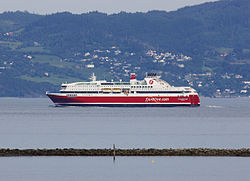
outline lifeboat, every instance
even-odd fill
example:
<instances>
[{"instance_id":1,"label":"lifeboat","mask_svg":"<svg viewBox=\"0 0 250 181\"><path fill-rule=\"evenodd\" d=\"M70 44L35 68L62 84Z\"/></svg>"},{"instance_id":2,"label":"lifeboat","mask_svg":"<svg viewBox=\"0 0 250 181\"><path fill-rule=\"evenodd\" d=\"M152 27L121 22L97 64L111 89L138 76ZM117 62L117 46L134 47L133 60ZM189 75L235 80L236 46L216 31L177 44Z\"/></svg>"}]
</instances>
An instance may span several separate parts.
<instances>
[{"instance_id":1,"label":"lifeboat","mask_svg":"<svg viewBox=\"0 0 250 181\"><path fill-rule=\"evenodd\" d=\"M130 93L129 92L129 89L123 89L122 92L126 94Z\"/></svg>"},{"instance_id":2,"label":"lifeboat","mask_svg":"<svg viewBox=\"0 0 250 181\"><path fill-rule=\"evenodd\" d=\"M119 88L113 88L112 91L114 93L121 93L121 89Z\"/></svg>"},{"instance_id":3,"label":"lifeboat","mask_svg":"<svg viewBox=\"0 0 250 181\"><path fill-rule=\"evenodd\" d=\"M101 90L104 92L102 93L111 93L111 89L109 88L105 88Z\"/></svg>"}]
</instances>

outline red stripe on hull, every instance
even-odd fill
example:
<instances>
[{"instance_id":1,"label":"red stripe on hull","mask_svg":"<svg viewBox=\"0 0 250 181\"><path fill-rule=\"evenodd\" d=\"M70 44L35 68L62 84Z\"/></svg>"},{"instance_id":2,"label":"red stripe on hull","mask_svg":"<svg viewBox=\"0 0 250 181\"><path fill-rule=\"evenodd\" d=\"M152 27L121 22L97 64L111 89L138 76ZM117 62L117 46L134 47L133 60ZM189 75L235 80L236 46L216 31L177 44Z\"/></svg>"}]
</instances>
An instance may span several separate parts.
<instances>
[{"instance_id":1,"label":"red stripe on hull","mask_svg":"<svg viewBox=\"0 0 250 181\"><path fill-rule=\"evenodd\" d=\"M48 95L52 101L56 104L68 104L66 105L75 104L73 105L80 104L100 104L98 105L105 104L180 104L199 105L200 101L198 95L191 95L188 97L183 97L185 96L179 97L168 97L164 96L160 97L154 96L155 97L146 96L142 97L142 96L135 97L137 96L119 96L115 97L108 96L104 97L90 96L86 96L80 97L82 96L74 97L70 97L57 95L49 94Z\"/></svg>"}]
</instances>

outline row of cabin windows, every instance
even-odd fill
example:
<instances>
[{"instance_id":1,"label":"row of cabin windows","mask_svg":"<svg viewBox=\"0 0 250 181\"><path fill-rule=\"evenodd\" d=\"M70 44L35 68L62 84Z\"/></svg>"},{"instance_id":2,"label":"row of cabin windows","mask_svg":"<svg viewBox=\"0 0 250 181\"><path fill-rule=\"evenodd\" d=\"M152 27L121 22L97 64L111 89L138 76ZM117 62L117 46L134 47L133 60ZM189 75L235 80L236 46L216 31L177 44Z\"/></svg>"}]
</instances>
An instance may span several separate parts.
<instances>
[{"instance_id":1,"label":"row of cabin windows","mask_svg":"<svg viewBox=\"0 0 250 181\"><path fill-rule=\"evenodd\" d=\"M108 88L106 87L115 88L121 88L119 87L125 88L123 87L127 88L129 86L124 85L114 86L107 85L105 86L101 86L101 88Z\"/></svg>"},{"instance_id":2,"label":"row of cabin windows","mask_svg":"<svg viewBox=\"0 0 250 181\"><path fill-rule=\"evenodd\" d=\"M82 87L100 87L98 85L87 85L87 86L80 86L78 85L77 87L81 87L82 88ZM105 87L128 87L126 85L119 85L119 86L110 86L110 85L107 85ZM77 86L61 86L62 89L66 89L66 88L73 88ZM141 87L141 86L137 86L137 87ZM147 87L145 86L145 87ZM153 87L151 86L151 87ZM136 87L136 86L135 86ZM144 86L143 86L144 87ZM149 86L150 87L150 86Z\"/></svg>"},{"instance_id":3,"label":"row of cabin windows","mask_svg":"<svg viewBox=\"0 0 250 181\"><path fill-rule=\"evenodd\" d=\"M85 87L98 87L95 85L86 85L84 86L79 85L75 86L61 86L62 89L71 88L78 87L82 87L80 88Z\"/></svg>"},{"instance_id":4,"label":"row of cabin windows","mask_svg":"<svg viewBox=\"0 0 250 181\"><path fill-rule=\"evenodd\" d=\"M131 86L131 88L153 88L153 86Z\"/></svg>"},{"instance_id":5,"label":"row of cabin windows","mask_svg":"<svg viewBox=\"0 0 250 181\"><path fill-rule=\"evenodd\" d=\"M130 83L128 82L104 82L106 83L101 83L101 85L130 85Z\"/></svg>"},{"instance_id":6,"label":"row of cabin windows","mask_svg":"<svg viewBox=\"0 0 250 181\"><path fill-rule=\"evenodd\" d=\"M72 89L69 91L68 92L76 91L80 91L77 89ZM88 91L91 90L97 90L95 89L84 89ZM65 90L64 91L63 89L61 90L65 92ZM66 91L67 92L67 89Z\"/></svg>"},{"instance_id":7,"label":"row of cabin windows","mask_svg":"<svg viewBox=\"0 0 250 181\"><path fill-rule=\"evenodd\" d=\"M191 91L136 91L136 93L155 93L159 94L164 93L171 93L175 94L184 93L191 93Z\"/></svg>"},{"instance_id":8,"label":"row of cabin windows","mask_svg":"<svg viewBox=\"0 0 250 181\"><path fill-rule=\"evenodd\" d=\"M156 94L169 93L177 94L180 93L190 93L190 91L131 91L131 93L145 94L145 93L149 94L152 93ZM60 91L63 93L107 93L105 94L111 93L111 92L95 91ZM118 94L122 92L120 92L114 92L112 93Z\"/></svg>"}]
</instances>

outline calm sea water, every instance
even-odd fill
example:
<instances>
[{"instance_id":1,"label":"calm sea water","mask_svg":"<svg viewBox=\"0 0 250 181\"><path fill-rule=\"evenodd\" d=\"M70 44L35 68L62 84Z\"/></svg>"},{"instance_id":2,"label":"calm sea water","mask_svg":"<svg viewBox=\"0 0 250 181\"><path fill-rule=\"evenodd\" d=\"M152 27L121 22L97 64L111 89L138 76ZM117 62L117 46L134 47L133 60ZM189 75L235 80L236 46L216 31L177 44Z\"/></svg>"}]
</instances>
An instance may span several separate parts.
<instances>
[{"instance_id":1,"label":"calm sea water","mask_svg":"<svg viewBox=\"0 0 250 181\"><path fill-rule=\"evenodd\" d=\"M111 157L11 157L9 158L0 158L0 180L7 181L77 181L81 180L92 181L167 181L165 180L174 181L249 181L250 172L249 171L250 158L222 157L117 157L115 162L113 162ZM153 159L155 163L151 163Z\"/></svg>"},{"instance_id":2,"label":"calm sea water","mask_svg":"<svg viewBox=\"0 0 250 181\"><path fill-rule=\"evenodd\" d=\"M49 99L45 98L0 98L0 143L1 147L10 148L87 148L110 148L114 144L121 148L180 148L199 147L222 148L235 148L250 147L250 98L226 99L215 99L203 98L201 101L201 107L184 107L162 108L114 108L92 107L55 107Z\"/></svg>"},{"instance_id":3,"label":"calm sea water","mask_svg":"<svg viewBox=\"0 0 250 181\"><path fill-rule=\"evenodd\" d=\"M250 148L250 98L227 99L215 99L205 98L201 99L201 107L145 108L113 108L91 107L55 107L49 99L43 98L0 98L0 147L5 148L111 148L113 144L120 148L188 148L192 147L227 148ZM111 157L1 157L0 162L0 180L26 180L24 181L35 180L41 181L48 180L164 180L249 180L250 172L250 158L223 157L117 157L114 163Z\"/></svg>"}]
</instances>

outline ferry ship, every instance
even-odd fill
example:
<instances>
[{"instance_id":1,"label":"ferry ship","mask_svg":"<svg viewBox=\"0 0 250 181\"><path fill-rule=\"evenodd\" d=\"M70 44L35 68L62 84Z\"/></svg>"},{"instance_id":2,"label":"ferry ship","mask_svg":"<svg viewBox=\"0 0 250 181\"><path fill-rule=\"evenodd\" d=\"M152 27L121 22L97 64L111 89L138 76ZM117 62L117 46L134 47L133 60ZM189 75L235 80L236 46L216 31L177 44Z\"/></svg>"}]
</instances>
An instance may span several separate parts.
<instances>
[{"instance_id":1,"label":"ferry ship","mask_svg":"<svg viewBox=\"0 0 250 181\"><path fill-rule=\"evenodd\" d=\"M123 81L115 82L113 81L109 82L105 80L96 80L96 76L93 74L90 82L84 82L64 83L61 85L61 89L59 93L54 93L46 92L47 96L54 102L56 106L124 106L160 106L158 107L167 106L200 106L200 102L199 97L195 89L188 87L176 87L172 86L154 73L147 74L144 80L136 80L136 76L135 73L132 73L129 82L121 82Z\"/></svg>"}]
</instances>

